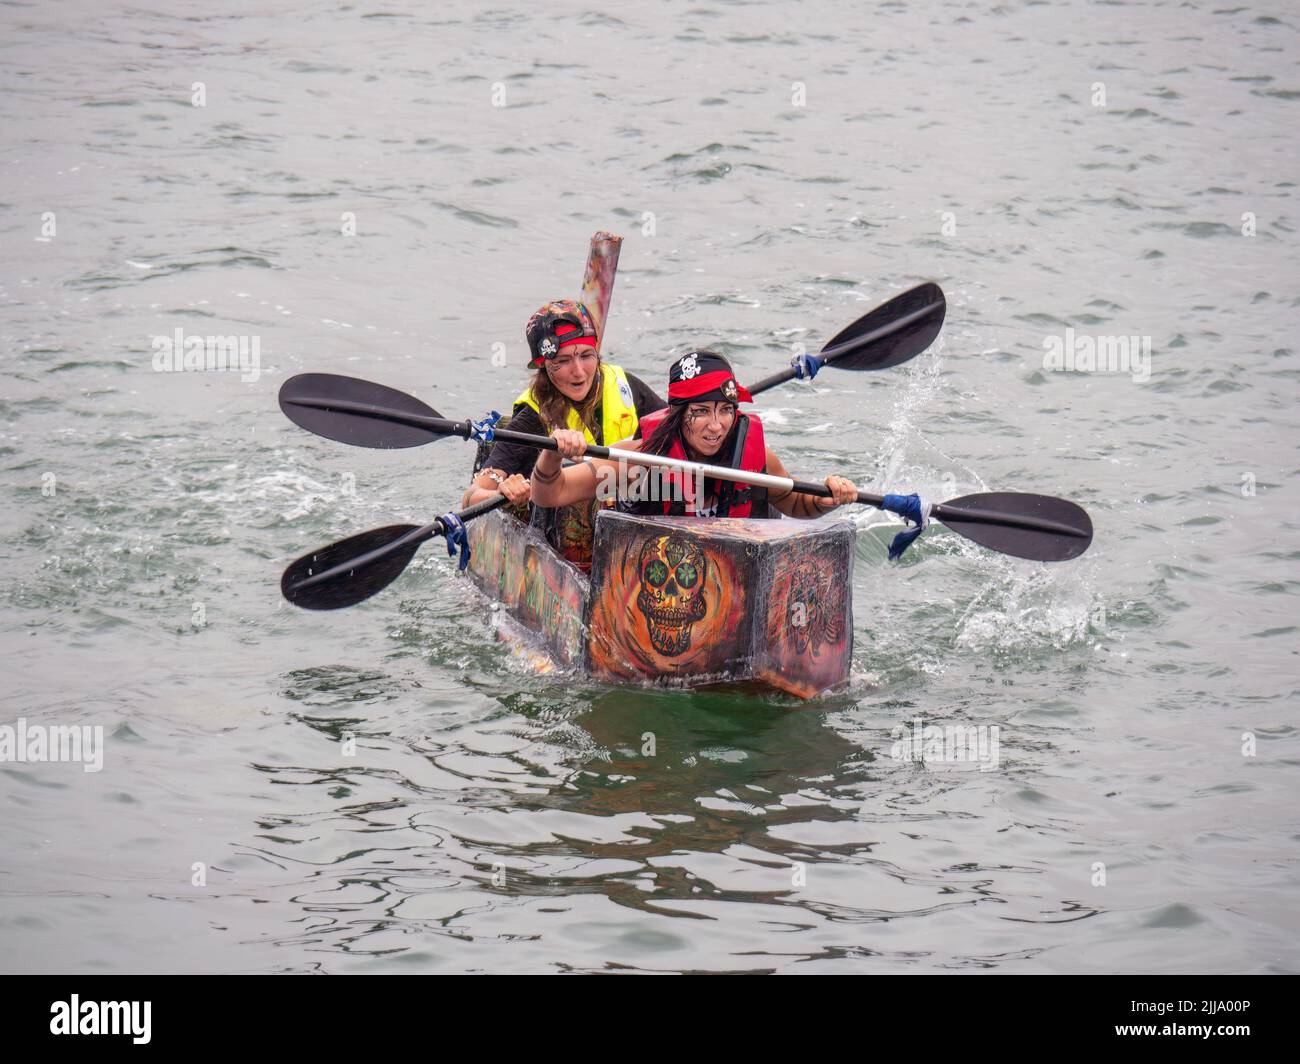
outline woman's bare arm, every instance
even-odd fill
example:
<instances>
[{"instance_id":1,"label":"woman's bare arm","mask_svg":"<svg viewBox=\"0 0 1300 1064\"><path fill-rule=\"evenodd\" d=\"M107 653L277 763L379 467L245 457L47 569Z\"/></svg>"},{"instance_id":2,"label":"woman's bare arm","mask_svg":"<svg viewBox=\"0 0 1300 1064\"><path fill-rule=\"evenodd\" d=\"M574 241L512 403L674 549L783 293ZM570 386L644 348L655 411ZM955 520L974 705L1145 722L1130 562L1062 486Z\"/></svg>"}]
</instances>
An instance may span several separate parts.
<instances>
[{"instance_id":1,"label":"woman's bare arm","mask_svg":"<svg viewBox=\"0 0 1300 1064\"><path fill-rule=\"evenodd\" d=\"M545 480L545 474L552 471L543 469L543 461L540 457L532 478L532 500L535 505L545 507L560 507L595 498L597 482L593 463L579 463L566 469L556 468L554 480Z\"/></svg>"},{"instance_id":2,"label":"woman's bare arm","mask_svg":"<svg viewBox=\"0 0 1300 1064\"><path fill-rule=\"evenodd\" d=\"M523 505L529 501L530 486L528 480L518 473L507 477L502 470L488 467L480 471L462 497L461 507L465 508L487 499L498 492L505 495L511 505Z\"/></svg>"},{"instance_id":3,"label":"woman's bare arm","mask_svg":"<svg viewBox=\"0 0 1300 1064\"><path fill-rule=\"evenodd\" d=\"M620 461L611 460L596 460L581 462L567 468L561 468L561 453L553 451L543 451L539 457L532 476L532 500L537 505L547 507L565 506L595 498L599 486L620 483L619 474ZM641 440L628 440L617 445L620 450L640 450Z\"/></svg>"},{"instance_id":4,"label":"woman's bare arm","mask_svg":"<svg viewBox=\"0 0 1300 1064\"><path fill-rule=\"evenodd\" d=\"M857 488L845 478L832 475L826 478L827 487L837 492L835 498L825 498L792 491L783 492L769 491L768 502L782 513L795 518L808 519L820 517L841 505L856 500ZM789 478L789 474L779 458L771 449L766 448L766 472L770 475Z\"/></svg>"}]
</instances>

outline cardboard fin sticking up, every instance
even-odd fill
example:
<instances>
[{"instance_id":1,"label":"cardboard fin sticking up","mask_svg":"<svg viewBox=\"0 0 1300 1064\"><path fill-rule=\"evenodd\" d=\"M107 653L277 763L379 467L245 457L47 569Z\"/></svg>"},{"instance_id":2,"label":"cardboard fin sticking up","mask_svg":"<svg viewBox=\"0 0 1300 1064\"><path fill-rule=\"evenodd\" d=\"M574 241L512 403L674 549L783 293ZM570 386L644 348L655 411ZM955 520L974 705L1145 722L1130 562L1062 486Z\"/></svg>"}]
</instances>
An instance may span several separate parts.
<instances>
[{"instance_id":1,"label":"cardboard fin sticking up","mask_svg":"<svg viewBox=\"0 0 1300 1064\"><path fill-rule=\"evenodd\" d=\"M604 231L600 231L592 236L582 288L581 299L593 316L602 349L605 336L605 324L612 297L620 250L623 237Z\"/></svg>"}]
</instances>

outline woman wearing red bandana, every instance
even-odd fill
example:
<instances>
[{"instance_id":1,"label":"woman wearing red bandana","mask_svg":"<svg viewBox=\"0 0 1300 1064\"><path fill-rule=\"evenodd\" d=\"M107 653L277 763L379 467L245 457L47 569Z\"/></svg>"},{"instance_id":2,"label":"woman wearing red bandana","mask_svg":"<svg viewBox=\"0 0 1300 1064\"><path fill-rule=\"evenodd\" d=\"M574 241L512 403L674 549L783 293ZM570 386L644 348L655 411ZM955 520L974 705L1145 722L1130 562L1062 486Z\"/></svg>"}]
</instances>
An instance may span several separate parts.
<instances>
[{"instance_id":1,"label":"woman wearing red bandana","mask_svg":"<svg viewBox=\"0 0 1300 1064\"><path fill-rule=\"evenodd\" d=\"M586 305L566 299L547 303L532 315L525 329L531 356L529 366L536 371L532 382L515 401L509 425L512 430L543 436L557 430L568 432L586 443L618 445L642 435L641 422L645 415L664 407L664 401L639 378L600 358L598 333ZM538 452L531 447L495 441L484 465L464 495L462 506L472 505L499 491L515 506L527 506L531 497L530 482ZM592 506L588 504L544 511L534 507L532 519L561 554L582 569L591 566Z\"/></svg>"},{"instance_id":2,"label":"woman wearing red bandana","mask_svg":"<svg viewBox=\"0 0 1300 1064\"><path fill-rule=\"evenodd\" d=\"M643 439L621 447L789 478L779 457L765 444L759 416L739 413L737 404L753 402L751 394L736 381L729 362L712 351L692 351L670 368L668 409L641 419ZM825 478L833 497L828 499L791 491L776 495L755 487L704 479L702 497L698 498L691 478L667 473L661 492L645 492L629 488L629 495L650 495L648 499L623 500L623 508L638 512L730 517L768 517L768 507L795 518L814 518L857 500L858 489L851 481L837 475ZM609 483L619 463L595 460L562 470L561 458L577 459L585 452L587 441L577 432L561 430L553 432L559 451L542 451L533 471L533 498L538 506L562 506L596 497L601 483Z\"/></svg>"}]
</instances>

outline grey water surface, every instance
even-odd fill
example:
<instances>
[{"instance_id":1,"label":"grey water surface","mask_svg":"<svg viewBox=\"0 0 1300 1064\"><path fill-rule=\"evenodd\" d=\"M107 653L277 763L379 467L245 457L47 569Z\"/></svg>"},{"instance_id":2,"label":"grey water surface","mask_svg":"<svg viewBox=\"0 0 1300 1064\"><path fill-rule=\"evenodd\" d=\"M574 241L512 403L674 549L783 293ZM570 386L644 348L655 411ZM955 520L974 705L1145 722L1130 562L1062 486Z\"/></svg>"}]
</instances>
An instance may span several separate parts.
<instances>
[{"instance_id":1,"label":"grey water surface","mask_svg":"<svg viewBox=\"0 0 1300 1064\"><path fill-rule=\"evenodd\" d=\"M0 653L4 725L102 727L103 767L11 760L0 764L0 969L9 972L1293 972L1300 969L1298 795L1297 212L1300 16L1292 3L887 2L475 5L155 1L0 4ZM796 475L945 498L988 489L1061 494L1090 510L1097 540L1082 559L1049 567L992 554L936 526L897 564L885 560L893 519L858 512L853 683L809 703L753 693L614 689L534 667L532 656L495 639L494 615L434 543L394 586L357 608L321 615L280 601L279 572L302 552L373 526L430 519L458 502L471 454L461 441L393 453L353 449L304 433L277 410L279 384L304 370L352 374L415 393L450 417L506 408L526 380L523 321L545 299L576 296L590 235L601 228L625 235L605 354L662 389L671 358L708 343L756 380L907 286L934 279L950 301L941 341L910 365L870 375L828 370L762 397L770 441ZM914 723L999 729L998 761L985 768L892 756ZM156 340L177 333L256 341L250 372L158 371ZM1053 366L1051 345L1068 336L1136 356L1092 370Z\"/></svg>"}]
</instances>

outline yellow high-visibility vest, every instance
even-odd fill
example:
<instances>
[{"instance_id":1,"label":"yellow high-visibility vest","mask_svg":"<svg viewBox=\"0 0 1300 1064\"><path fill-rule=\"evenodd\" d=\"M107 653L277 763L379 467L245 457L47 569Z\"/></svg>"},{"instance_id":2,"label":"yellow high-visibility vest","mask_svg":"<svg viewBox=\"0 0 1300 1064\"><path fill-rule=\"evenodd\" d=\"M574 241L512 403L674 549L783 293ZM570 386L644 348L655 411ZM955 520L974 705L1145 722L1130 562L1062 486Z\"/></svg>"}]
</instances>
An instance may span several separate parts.
<instances>
[{"instance_id":1,"label":"yellow high-visibility vest","mask_svg":"<svg viewBox=\"0 0 1300 1064\"><path fill-rule=\"evenodd\" d=\"M580 420L576 409L571 404L568 411L568 428L582 431L588 443L610 445L631 438L637 429L638 421L632 391L625 372L621 367L608 363L602 363L602 381L601 424L603 439L598 440ZM540 410L530 385L515 401L515 405L523 404L530 407L540 415Z\"/></svg>"}]
</instances>

